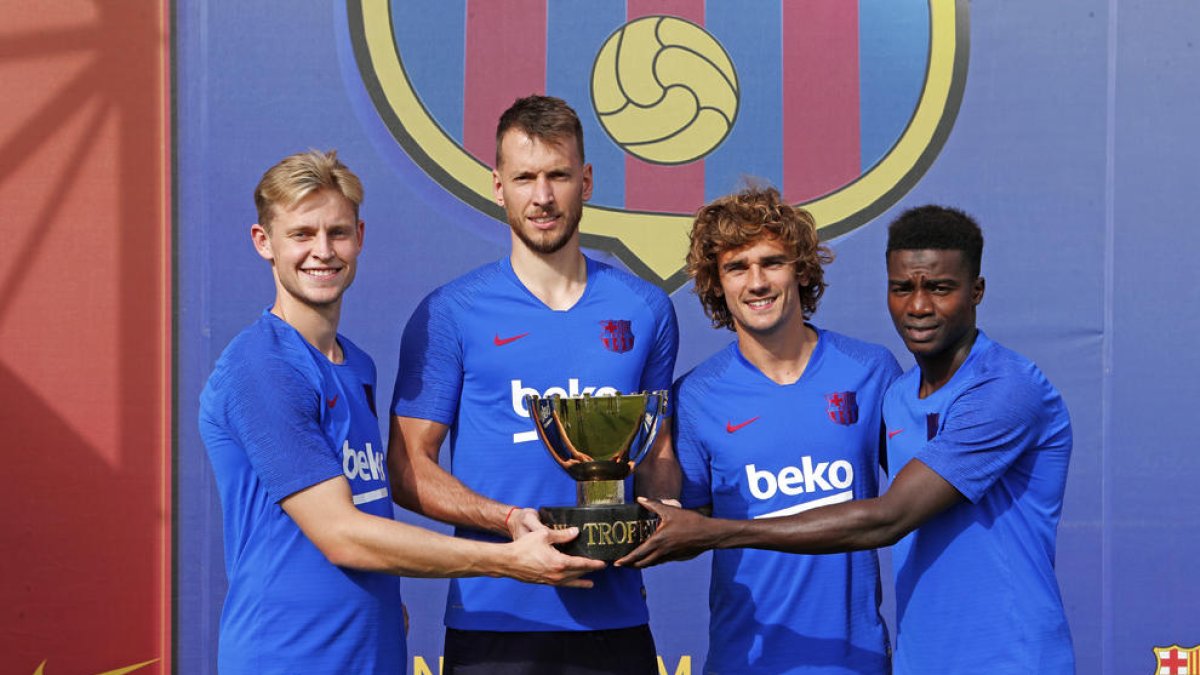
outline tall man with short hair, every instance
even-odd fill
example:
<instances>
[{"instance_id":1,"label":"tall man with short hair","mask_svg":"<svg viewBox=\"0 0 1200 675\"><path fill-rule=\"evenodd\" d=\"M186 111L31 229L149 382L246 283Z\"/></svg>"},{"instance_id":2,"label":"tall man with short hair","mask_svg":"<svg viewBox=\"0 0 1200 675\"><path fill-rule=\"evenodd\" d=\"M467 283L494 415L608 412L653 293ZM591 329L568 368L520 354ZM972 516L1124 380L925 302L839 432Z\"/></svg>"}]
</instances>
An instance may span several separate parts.
<instances>
[{"instance_id":1,"label":"tall man with short hair","mask_svg":"<svg viewBox=\"0 0 1200 675\"><path fill-rule=\"evenodd\" d=\"M493 187L496 200L505 210L511 231L512 255L477 269L432 292L420 305L405 328L394 398L389 458L398 499L406 507L457 526L457 537L493 541L544 528L532 506L574 503L575 485L540 446L523 399L526 394L610 394L669 388L679 339L672 305L663 291L629 274L583 256L579 246L579 222L592 189L592 169L584 160L582 130L575 112L559 98L532 96L517 101L499 119ZM631 569L607 569L590 577L596 585L588 590L534 588L506 580L461 580L451 584L446 614L445 673L656 673L658 668L639 571ZM439 448L450 432L451 472L438 466ZM662 434L655 455L665 446L667 434Z\"/></svg>"},{"instance_id":2,"label":"tall man with short hair","mask_svg":"<svg viewBox=\"0 0 1200 675\"><path fill-rule=\"evenodd\" d=\"M860 550L893 544L898 620L894 672L901 675L948 671L1054 675L1074 672L1072 643L1054 570L1056 539L1072 443L1070 419L1062 397L1032 362L990 340L976 325L976 310L986 286L980 273L983 239L976 222L958 209L928 206L905 211L890 227L887 254L889 313L917 365L889 387L884 403L889 465L895 473L891 486L877 499L852 501L771 520L708 520L689 512L649 503L664 519L656 535L618 564L650 565L706 549L746 547L810 553Z\"/></svg>"},{"instance_id":3,"label":"tall man with short hair","mask_svg":"<svg viewBox=\"0 0 1200 675\"><path fill-rule=\"evenodd\" d=\"M693 225L686 267L713 327L733 329L737 338L675 383L675 450L683 472L682 506L707 509L717 518L775 518L833 503L877 496L884 392L901 370L889 350L809 324L826 286L822 269L833 257L819 242L814 221L809 212L784 202L774 188L750 188L702 207ZM841 675L889 672L888 640L879 610L880 588L878 559L874 550L819 556L752 550L723 550L713 553L710 595L710 631L706 673L799 673Z\"/></svg>"},{"instance_id":4,"label":"tall man with short hair","mask_svg":"<svg viewBox=\"0 0 1200 675\"><path fill-rule=\"evenodd\" d=\"M271 265L276 291L275 303L227 346L201 394L200 427L221 495L229 589L221 619L219 666L220 673L402 673L406 667L404 624L397 575L422 576L508 575L525 581L587 587L591 582L577 577L603 565L559 553L550 546L572 537L539 531L505 545L459 540L394 521L374 399L375 369L372 359L337 331L343 294L354 281L365 228L357 213L364 194L360 180L333 153L309 152L287 157L267 171L254 192L259 221L250 230L255 249Z\"/></svg>"}]
</instances>

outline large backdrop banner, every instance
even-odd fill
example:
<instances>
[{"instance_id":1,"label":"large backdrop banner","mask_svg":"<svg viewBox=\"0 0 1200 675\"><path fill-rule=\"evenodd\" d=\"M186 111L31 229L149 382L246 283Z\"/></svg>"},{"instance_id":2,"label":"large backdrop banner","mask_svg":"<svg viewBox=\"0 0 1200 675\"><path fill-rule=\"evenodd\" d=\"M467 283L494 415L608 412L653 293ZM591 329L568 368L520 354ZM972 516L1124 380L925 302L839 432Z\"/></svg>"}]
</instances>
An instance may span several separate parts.
<instances>
[{"instance_id":1,"label":"large backdrop banner","mask_svg":"<svg viewBox=\"0 0 1200 675\"><path fill-rule=\"evenodd\" d=\"M0 117L0 145L16 155L60 159L0 167L0 207L14 219L24 258L66 261L24 282L18 258L2 273L18 302L0 301L2 427L17 443L6 512L1 668L6 672L215 672L218 625L226 586L219 500L197 424L198 395L224 345L273 301L272 276L251 247L252 190L264 170L288 153L331 148L365 181L365 248L341 327L379 366L377 409L388 410L403 325L428 291L508 252L509 231L490 188L496 118L515 98L535 92L564 97L580 114L596 186L580 225L587 254L629 270L669 292L680 321L679 376L734 338L707 321L682 269L691 215L700 204L752 182L770 184L812 212L836 256L814 324L888 346L906 368L913 364L885 314L884 249L887 222L907 207L935 202L968 210L984 227L987 291L979 322L991 337L1035 360L1065 396L1076 432L1056 562L1081 673L1191 673L1185 651L1200 644L1200 614L1191 566L1200 556L1200 461L1192 425L1200 363L1190 337L1200 332L1200 292L1189 274L1200 246L1193 192L1200 114L1200 5L1189 0L1090 0L978 2L963 0L339 0L298 3L213 1L144 3L140 10L65 0L103 33L97 67L73 81L74 56L96 48L87 31L43 27L49 12L22 11L18 33L0 34L0 64L23 77L5 86L23 114ZM646 584L662 674L699 674L707 650L709 555L647 571ZM162 113L162 123L126 116L110 161L92 167L47 140L78 116L17 97L47 82L63 83L62 106L93 82L124 106ZM405 579L411 673L438 673L446 581ZM58 211L81 169L109 177L86 185L99 220L75 246L55 247L40 238L43 221L82 232L87 207ZM79 138L105 138L104 105L80 124ZM99 292L121 300L118 312L83 311ZM122 262L116 281L88 284L90 270ZM30 58L65 63L54 81ZM448 532L446 527L397 509L400 519ZM58 51L42 53L38 36L52 34ZM886 612L892 621L890 570L885 570Z\"/></svg>"}]
</instances>

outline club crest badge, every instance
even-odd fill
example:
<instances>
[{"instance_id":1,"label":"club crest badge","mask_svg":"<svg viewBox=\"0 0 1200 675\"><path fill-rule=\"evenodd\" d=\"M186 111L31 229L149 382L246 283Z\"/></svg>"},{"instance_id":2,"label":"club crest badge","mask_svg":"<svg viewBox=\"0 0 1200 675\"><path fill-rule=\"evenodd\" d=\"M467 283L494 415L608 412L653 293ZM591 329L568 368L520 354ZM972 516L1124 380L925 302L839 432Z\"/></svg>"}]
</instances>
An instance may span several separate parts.
<instances>
[{"instance_id":1,"label":"club crest badge","mask_svg":"<svg viewBox=\"0 0 1200 675\"><path fill-rule=\"evenodd\" d=\"M926 416L926 426L927 440L932 440L937 435L940 424L940 417L938 413L928 413Z\"/></svg>"},{"instance_id":2,"label":"club crest badge","mask_svg":"<svg viewBox=\"0 0 1200 675\"><path fill-rule=\"evenodd\" d=\"M1159 675L1200 675L1200 644L1189 649L1176 644L1166 647L1153 647L1156 663L1154 674Z\"/></svg>"},{"instance_id":3,"label":"club crest badge","mask_svg":"<svg viewBox=\"0 0 1200 675\"><path fill-rule=\"evenodd\" d=\"M881 3L805 3L774 0L752 3L671 2L671 15L654 13L653 3L575 3L568 12L553 2L522 2L431 3L348 0L346 31L365 94L354 99L363 114L377 116L383 124L375 142L383 152L403 152L427 175L465 203L504 222L504 211L494 202L491 176L498 116L518 97L539 92L563 98L578 112L584 131L586 160L594 166L595 184L580 225L582 244L615 255L633 272L670 292L687 282L683 265L693 214L701 204L735 189L746 176L777 186L787 200L812 211L824 240L851 231L876 218L912 189L933 163L950 134L966 87L969 29L967 0L909 0Z\"/></svg>"},{"instance_id":4,"label":"club crest badge","mask_svg":"<svg viewBox=\"0 0 1200 675\"><path fill-rule=\"evenodd\" d=\"M846 426L853 425L858 421L859 411L856 399L856 392L838 392L826 395L827 407L827 414L834 423Z\"/></svg>"},{"instance_id":5,"label":"club crest badge","mask_svg":"<svg viewBox=\"0 0 1200 675\"><path fill-rule=\"evenodd\" d=\"M630 351L634 345L634 335L632 331L630 320L607 320L601 322L602 329L600 336L601 341L605 348L613 352L622 353Z\"/></svg>"}]
</instances>

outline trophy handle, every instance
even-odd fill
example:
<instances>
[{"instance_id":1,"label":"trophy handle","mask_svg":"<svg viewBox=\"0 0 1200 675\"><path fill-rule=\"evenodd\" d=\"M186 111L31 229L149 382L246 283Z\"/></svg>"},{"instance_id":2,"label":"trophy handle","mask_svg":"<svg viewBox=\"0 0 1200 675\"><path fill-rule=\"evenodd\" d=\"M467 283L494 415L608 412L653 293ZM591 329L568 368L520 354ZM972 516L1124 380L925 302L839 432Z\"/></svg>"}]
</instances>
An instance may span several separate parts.
<instances>
[{"instance_id":1,"label":"trophy handle","mask_svg":"<svg viewBox=\"0 0 1200 675\"><path fill-rule=\"evenodd\" d=\"M653 399L653 410L644 411L641 426L645 433L643 441L636 456L629 455L629 465L631 473L636 466L645 456L648 451L653 445L659 432L659 426L666 410L669 393L665 390L660 390L647 393ZM637 435L638 429L635 429L633 436Z\"/></svg>"}]
</instances>

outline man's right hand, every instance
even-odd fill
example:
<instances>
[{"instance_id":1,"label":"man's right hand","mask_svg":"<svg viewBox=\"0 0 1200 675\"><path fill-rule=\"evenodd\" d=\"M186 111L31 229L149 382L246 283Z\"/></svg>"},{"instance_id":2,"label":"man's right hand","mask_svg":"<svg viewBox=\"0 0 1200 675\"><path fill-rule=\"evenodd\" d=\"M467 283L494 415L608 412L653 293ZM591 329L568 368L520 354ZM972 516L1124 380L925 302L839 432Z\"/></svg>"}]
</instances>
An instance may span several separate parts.
<instances>
[{"instance_id":1,"label":"man's right hand","mask_svg":"<svg viewBox=\"0 0 1200 675\"><path fill-rule=\"evenodd\" d=\"M606 566L605 562L576 556L568 556L555 549L553 545L567 542L578 536L578 528L569 528L562 530L552 530L542 525L541 529L525 533L506 546L512 547L512 560L504 571L505 575L524 582L576 588L592 588L592 580L580 578L586 574L602 569Z\"/></svg>"}]
</instances>

